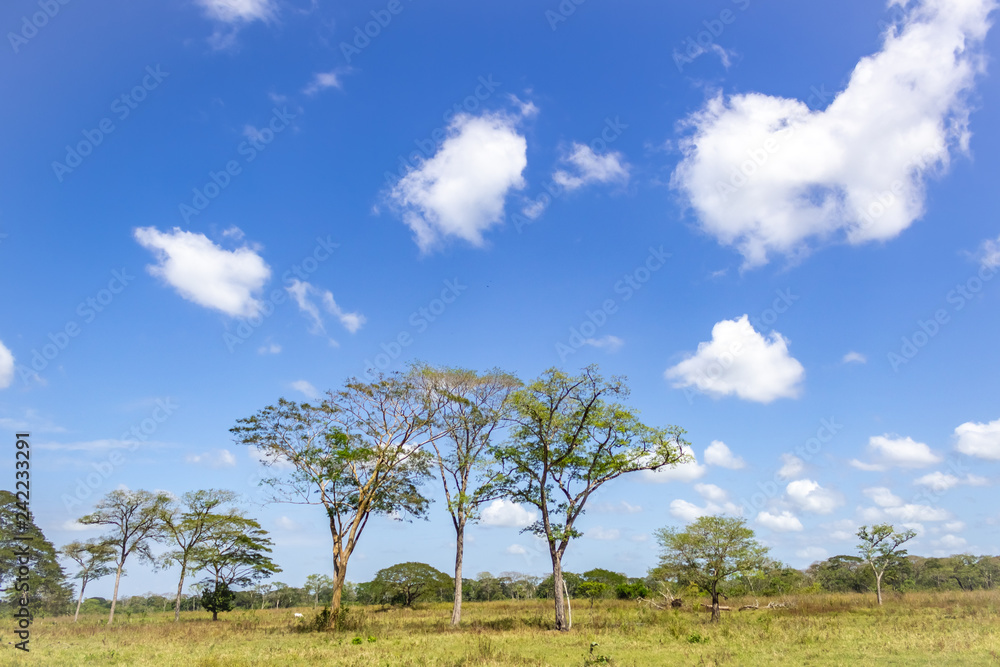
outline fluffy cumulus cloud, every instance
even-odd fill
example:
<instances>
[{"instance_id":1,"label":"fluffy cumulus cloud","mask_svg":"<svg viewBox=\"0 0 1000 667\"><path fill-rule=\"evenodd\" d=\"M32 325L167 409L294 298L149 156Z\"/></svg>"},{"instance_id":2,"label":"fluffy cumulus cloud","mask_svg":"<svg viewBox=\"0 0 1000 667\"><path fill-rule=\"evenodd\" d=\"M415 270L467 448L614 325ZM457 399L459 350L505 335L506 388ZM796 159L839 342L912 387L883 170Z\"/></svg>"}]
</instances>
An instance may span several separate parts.
<instances>
[{"instance_id":1,"label":"fluffy cumulus cloud","mask_svg":"<svg viewBox=\"0 0 1000 667\"><path fill-rule=\"evenodd\" d=\"M624 345L624 341L619 337L612 335L607 335L600 338L587 338L583 340L583 345L594 347L612 353L616 352Z\"/></svg>"},{"instance_id":2,"label":"fluffy cumulus cloud","mask_svg":"<svg viewBox=\"0 0 1000 667\"><path fill-rule=\"evenodd\" d=\"M713 484L700 483L694 485L694 490L705 499L714 502L725 502L728 498L728 493L723 489Z\"/></svg>"},{"instance_id":3,"label":"fluffy cumulus cloud","mask_svg":"<svg viewBox=\"0 0 1000 667\"><path fill-rule=\"evenodd\" d=\"M746 466L745 462L741 457L735 456L726 444L721 441L713 441L706 450L704 456L706 464L732 469L740 469Z\"/></svg>"},{"instance_id":4,"label":"fluffy cumulus cloud","mask_svg":"<svg viewBox=\"0 0 1000 667\"><path fill-rule=\"evenodd\" d=\"M782 532L803 531L803 526L800 520L789 511L783 511L778 514L773 514L766 511L761 511L757 517L757 522L763 526L777 532Z\"/></svg>"},{"instance_id":5,"label":"fluffy cumulus cloud","mask_svg":"<svg viewBox=\"0 0 1000 667\"><path fill-rule=\"evenodd\" d=\"M320 394L316 387L306 380L298 380L291 383L290 387L310 399L314 399L319 398Z\"/></svg>"},{"instance_id":6,"label":"fluffy cumulus cloud","mask_svg":"<svg viewBox=\"0 0 1000 667\"><path fill-rule=\"evenodd\" d=\"M951 514L945 509L914 503L902 503L904 504L882 507L862 508L859 513L862 521L866 523L875 522L915 522L926 521L931 522L946 521L952 518Z\"/></svg>"},{"instance_id":7,"label":"fluffy cumulus cloud","mask_svg":"<svg viewBox=\"0 0 1000 667\"><path fill-rule=\"evenodd\" d=\"M942 457L931 450L927 444L915 441L912 438L887 434L880 436L872 436L869 441L869 451L875 460L872 464L854 460L850 463L855 467L864 470L883 470L891 466L916 468L933 465L941 461Z\"/></svg>"},{"instance_id":8,"label":"fluffy cumulus cloud","mask_svg":"<svg viewBox=\"0 0 1000 667\"><path fill-rule=\"evenodd\" d=\"M711 501L707 502L705 506L699 506L691 502L680 499L676 499L670 503L669 508L670 514L676 518L688 522L693 521L703 516L719 514L739 515L742 512L740 507L731 502L727 502L720 504Z\"/></svg>"},{"instance_id":9,"label":"fluffy cumulus cloud","mask_svg":"<svg viewBox=\"0 0 1000 667\"><path fill-rule=\"evenodd\" d=\"M483 233L503 220L506 196L513 189L522 189L525 185L522 173L527 164L526 141L516 127L517 119L503 114L485 114L478 117L460 113L449 124L447 137L436 154L416 169L406 174L389 192L389 199L401 212L404 221L412 230L417 244L423 252L429 252L448 237L457 237L477 246L484 245Z\"/></svg>"},{"instance_id":10,"label":"fluffy cumulus cloud","mask_svg":"<svg viewBox=\"0 0 1000 667\"><path fill-rule=\"evenodd\" d=\"M538 516L536 512L505 499L498 499L493 501L483 510L481 515L482 523L489 526L511 527L522 528L536 521Z\"/></svg>"},{"instance_id":11,"label":"fluffy cumulus cloud","mask_svg":"<svg viewBox=\"0 0 1000 667\"><path fill-rule=\"evenodd\" d=\"M843 504L843 500L839 494L831 490L823 488L818 482L806 479L790 482L785 489L788 500L802 510L808 512L820 514L829 514Z\"/></svg>"},{"instance_id":12,"label":"fluffy cumulus cloud","mask_svg":"<svg viewBox=\"0 0 1000 667\"><path fill-rule=\"evenodd\" d=\"M627 183L629 176L629 168L621 153L611 151L600 156L589 146L574 142L570 151L562 160L568 168L555 171L552 179L567 190L571 191L592 183Z\"/></svg>"},{"instance_id":13,"label":"fluffy cumulus cloud","mask_svg":"<svg viewBox=\"0 0 1000 667\"><path fill-rule=\"evenodd\" d=\"M310 283L294 279L286 289L293 298L301 311L310 321L310 332L319 335L325 335L326 331L323 316L320 310L320 306L327 313L335 317L344 328L350 333L356 333L366 322L366 317L358 312L346 312L338 305L331 291L318 289Z\"/></svg>"},{"instance_id":14,"label":"fluffy cumulus cloud","mask_svg":"<svg viewBox=\"0 0 1000 667\"><path fill-rule=\"evenodd\" d=\"M704 476L707 471L706 465L699 464L695 453L692 449L688 451L691 460L675 466L666 466L656 470L645 470L640 473L642 479L656 483L679 482L686 483L694 481Z\"/></svg>"},{"instance_id":15,"label":"fluffy cumulus cloud","mask_svg":"<svg viewBox=\"0 0 1000 667\"><path fill-rule=\"evenodd\" d=\"M968 455L993 460L1000 460L1000 419L987 423L967 422L956 428L954 433L956 438L955 449L960 452Z\"/></svg>"},{"instance_id":16,"label":"fluffy cumulus cloud","mask_svg":"<svg viewBox=\"0 0 1000 667\"><path fill-rule=\"evenodd\" d=\"M11 351L0 340L0 390L10 386L13 380L15 367L14 357Z\"/></svg>"},{"instance_id":17,"label":"fluffy cumulus cloud","mask_svg":"<svg viewBox=\"0 0 1000 667\"><path fill-rule=\"evenodd\" d=\"M859 61L847 85L825 110L813 110L799 100L754 93L715 97L685 121L689 131L682 144L683 158L673 175L673 185L693 208L703 229L721 242L738 248L748 267L763 264L775 253L797 255L815 240L843 239L853 244L892 239L923 215L927 177L945 170L954 152L966 150L968 143L969 95L982 68L982 44L989 27L987 18L996 0L926 0L909 4L901 24L886 31L880 51Z\"/></svg>"},{"instance_id":18,"label":"fluffy cumulus cloud","mask_svg":"<svg viewBox=\"0 0 1000 667\"><path fill-rule=\"evenodd\" d=\"M604 541L614 541L620 539L621 535L621 531L618 529L608 529L601 527L596 527L584 531L585 536L589 538Z\"/></svg>"},{"instance_id":19,"label":"fluffy cumulus cloud","mask_svg":"<svg viewBox=\"0 0 1000 667\"><path fill-rule=\"evenodd\" d=\"M272 273L270 268L256 250L245 245L233 250L222 249L204 235L175 228L169 232L161 232L152 226L134 230L134 237L141 245L154 253L158 263L147 267L150 274L159 278L172 287L185 299L204 307L214 309L233 317L250 317L257 314L263 305L257 296Z\"/></svg>"},{"instance_id":20,"label":"fluffy cumulus cloud","mask_svg":"<svg viewBox=\"0 0 1000 667\"><path fill-rule=\"evenodd\" d=\"M715 397L734 395L745 400L768 403L780 398L795 398L799 396L805 372L801 363L789 354L787 340L779 333L773 331L767 338L757 332L750 323L747 314L738 319L721 321L713 326L711 341L699 343L697 351L666 371L665 376L678 388L691 387Z\"/></svg>"},{"instance_id":21,"label":"fluffy cumulus cloud","mask_svg":"<svg viewBox=\"0 0 1000 667\"><path fill-rule=\"evenodd\" d=\"M953 474L937 471L923 476L914 480L914 484L927 487L933 491L940 492L946 491L959 485L980 486L986 485L989 482L987 478L971 474L968 474L961 478Z\"/></svg>"},{"instance_id":22,"label":"fluffy cumulus cloud","mask_svg":"<svg viewBox=\"0 0 1000 667\"><path fill-rule=\"evenodd\" d=\"M789 453L781 454L782 467L779 469L778 474L782 479L791 479L800 475L804 472L805 468L804 461L795 455Z\"/></svg>"}]
</instances>

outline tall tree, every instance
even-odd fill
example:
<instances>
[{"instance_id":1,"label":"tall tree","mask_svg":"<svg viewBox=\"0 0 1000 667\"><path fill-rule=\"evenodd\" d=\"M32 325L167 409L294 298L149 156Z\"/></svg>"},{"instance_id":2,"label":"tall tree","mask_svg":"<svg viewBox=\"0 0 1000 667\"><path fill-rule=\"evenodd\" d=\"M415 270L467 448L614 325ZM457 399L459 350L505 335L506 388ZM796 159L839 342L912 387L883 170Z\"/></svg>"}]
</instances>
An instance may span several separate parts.
<instances>
[{"instance_id":1,"label":"tall tree","mask_svg":"<svg viewBox=\"0 0 1000 667\"><path fill-rule=\"evenodd\" d=\"M462 590L462 571L464 555L464 534L467 523L478 521L480 506L504 495L502 470L488 458L493 433L502 425L510 410L510 396L522 384L515 376L496 369L480 375L474 371L462 369L437 369L419 365L414 369L432 395L439 400L435 425L439 431L447 434L447 448L444 440L432 442L448 508L456 533L456 547L452 625L459 625L461 618Z\"/></svg>"},{"instance_id":2,"label":"tall tree","mask_svg":"<svg viewBox=\"0 0 1000 667\"><path fill-rule=\"evenodd\" d=\"M36 523L32 512L24 510L25 504L20 502L15 494L6 490L0 490L0 587L8 590L7 599L14 603L26 593L32 602L31 608L51 613L65 613L73 590L66 584L66 575L58 561L56 549Z\"/></svg>"},{"instance_id":3,"label":"tall tree","mask_svg":"<svg viewBox=\"0 0 1000 667\"><path fill-rule=\"evenodd\" d=\"M237 511L233 507L227 512L217 512L221 507L236 500L237 494L227 490L209 489L188 492L183 495L181 507L174 503L168 508L164 518L165 531L168 539L177 546L161 558L165 564L176 564L180 566L180 574L175 601L175 622L179 621L180 608L184 581L190 567L192 555L215 530L224 529Z\"/></svg>"},{"instance_id":4,"label":"tall tree","mask_svg":"<svg viewBox=\"0 0 1000 667\"><path fill-rule=\"evenodd\" d=\"M510 441L493 451L504 467L509 497L515 501L530 504L539 510L541 518L525 530L545 538L548 545L553 572L556 628L561 631L569 631L565 610L562 558L571 540L582 535L574 526L591 495L604 484L625 474L645 470L655 470L687 460L683 452L682 428L674 426L660 429L647 426L639 420L637 412L618 402L627 398L629 391L623 378L602 379L593 365L577 376L570 376L556 369L550 369L539 379L513 395L512 430Z\"/></svg>"},{"instance_id":5,"label":"tall tree","mask_svg":"<svg viewBox=\"0 0 1000 667\"><path fill-rule=\"evenodd\" d=\"M74 561L78 567L77 573L73 577L80 580L80 591L73 622L77 622L86 586L89 582L108 575L114 572L114 568L109 565L115 561L115 554L113 546L101 540L91 539L86 542L74 541L61 548L60 553Z\"/></svg>"},{"instance_id":6,"label":"tall tree","mask_svg":"<svg viewBox=\"0 0 1000 667\"><path fill-rule=\"evenodd\" d=\"M115 552L116 574L113 597L109 616L108 625L112 624L117 601L120 580L127 558L134 554L142 561L154 562L154 558L150 548L152 542L164 536L164 515L171 498L162 492L156 494L143 490L132 491L125 489L110 492L96 504L95 511L79 519L79 523L86 525L101 525L109 527L111 531L102 539L112 545Z\"/></svg>"},{"instance_id":7,"label":"tall tree","mask_svg":"<svg viewBox=\"0 0 1000 667\"><path fill-rule=\"evenodd\" d=\"M328 392L327 398L317 405L280 400L276 406L268 406L251 417L240 420L232 430L238 443L259 448L276 474L260 483L273 487L275 501L323 505L327 513L332 539L334 580L331 605L331 627L335 627L339 619L348 562L372 514L390 515L396 518L425 517L429 501L421 495L419 487L430 475L431 456L423 448L444 434L430 432L434 409L413 377L396 373L366 383L351 379L342 390ZM289 466L274 466L279 460Z\"/></svg>"},{"instance_id":8,"label":"tall tree","mask_svg":"<svg viewBox=\"0 0 1000 667\"><path fill-rule=\"evenodd\" d=\"M250 585L282 571L270 558L273 542L257 521L235 512L226 515L226 522L214 526L191 554L191 562L194 570L206 570L210 575L206 580L205 590L217 595L218 600L228 600L227 590L234 587ZM218 611L229 611L218 607L213 611L213 621L217 620Z\"/></svg>"},{"instance_id":9,"label":"tall tree","mask_svg":"<svg viewBox=\"0 0 1000 667\"><path fill-rule=\"evenodd\" d=\"M702 516L687 526L683 532L672 528L664 528L657 531L657 537L663 549L658 574L675 580L682 585L692 583L712 596L712 622L720 621L719 599L720 584L735 575L748 575L762 568L767 563L767 548L758 543L753 532L742 518L719 516Z\"/></svg>"},{"instance_id":10,"label":"tall tree","mask_svg":"<svg viewBox=\"0 0 1000 667\"><path fill-rule=\"evenodd\" d=\"M861 541L857 548L862 560L870 566L875 577L877 598L878 605L882 605L882 595L881 586L883 577L887 569L900 563L907 553L905 549L900 549L901 545L916 536L916 531L908 530L897 533L891 524L878 524L871 527L863 526L859 529L857 535Z\"/></svg>"}]
</instances>

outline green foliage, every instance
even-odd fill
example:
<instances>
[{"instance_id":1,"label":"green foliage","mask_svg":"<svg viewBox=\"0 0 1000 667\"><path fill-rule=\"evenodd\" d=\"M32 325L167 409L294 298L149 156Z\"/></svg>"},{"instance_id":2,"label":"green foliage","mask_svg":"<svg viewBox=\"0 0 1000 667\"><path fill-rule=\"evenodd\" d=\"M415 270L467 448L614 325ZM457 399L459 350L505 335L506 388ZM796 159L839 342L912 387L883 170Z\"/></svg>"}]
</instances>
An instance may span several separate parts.
<instances>
[{"instance_id":1,"label":"green foliage","mask_svg":"<svg viewBox=\"0 0 1000 667\"><path fill-rule=\"evenodd\" d=\"M632 600L640 598L649 598L650 592L645 583L639 582L627 583L618 584L615 588L615 594L618 599L627 599Z\"/></svg>"},{"instance_id":2,"label":"green foliage","mask_svg":"<svg viewBox=\"0 0 1000 667\"><path fill-rule=\"evenodd\" d=\"M235 596L225 581L219 581L210 587L206 587L201 596L200 602L202 607L213 614L213 620L216 620L218 613L231 611L234 607Z\"/></svg>"},{"instance_id":3,"label":"green foliage","mask_svg":"<svg viewBox=\"0 0 1000 667\"><path fill-rule=\"evenodd\" d=\"M363 592L358 592L364 601L373 604L398 604L409 607L423 597L438 595L443 591L447 597L453 584L451 577L427 564L414 562L408 562L394 565L378 571L373 581L362 585Z\"/></svg>"},{"instance_id":4,"label":"green foliage","mask_svg":"<svg viewBox=\"0 0 1000 667\"><path fill-rule=\"evenodd\" d=\"M0 587L7 589L3 601L13 605L24 592L17 589L27 584L32 611L48 614L64 613L68 608L72 590L67 583L65 574L57 559L57 553L53 545L35 523L33 515L24 513L18 506L18 499L15 494L5 490L0 490ZM20 566L28 567L27 581L17 581ZM23 551L27 551L27 565L21 562ZM19 536L30 538L23 540L15 539Z\"/></svg>"}]
</instances>

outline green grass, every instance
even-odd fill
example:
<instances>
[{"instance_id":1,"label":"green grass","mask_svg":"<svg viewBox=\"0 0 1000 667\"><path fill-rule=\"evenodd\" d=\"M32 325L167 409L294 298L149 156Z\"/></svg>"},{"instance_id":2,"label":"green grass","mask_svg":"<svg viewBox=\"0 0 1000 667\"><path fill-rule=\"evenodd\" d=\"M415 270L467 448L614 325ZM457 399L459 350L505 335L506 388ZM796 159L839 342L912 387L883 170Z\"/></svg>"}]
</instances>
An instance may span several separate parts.
<instances>
[{"instance_id":1,"label":"green grass","mask_svg":"<svg viewBox=\"0 0 1000 667\"><path fill-rule=\"evenodd\" d=\"M432 604L415 610L351 607L348 629L338 632L298 633L300 622L292 616L296 610L312 618L312 608L229 612L213 624L207 612L186 612L175 625L172 612L117 618L115 626L106 628L103 616L83 618L75 625L70 617L39 619L32 628L31 653L26 656L5 643L11 638L8 621L0 657L0 665L110 665L222 667L249 665L438 666L631 665L852 665L1000 665L1000 592L966 593L917 593L888 597L882 609L875 606L873 596L829 595L788 596L789 609L724 612L721 624L711 624L704 610L655 610L632 602L602 601L592 609L587 601L575 601L573 630L565 634L551 630L553 612L550 601L465 603L461 629L449 626L450 604ZM729 600L734 607L747 601Z\"/></svg>"}]
</instances>

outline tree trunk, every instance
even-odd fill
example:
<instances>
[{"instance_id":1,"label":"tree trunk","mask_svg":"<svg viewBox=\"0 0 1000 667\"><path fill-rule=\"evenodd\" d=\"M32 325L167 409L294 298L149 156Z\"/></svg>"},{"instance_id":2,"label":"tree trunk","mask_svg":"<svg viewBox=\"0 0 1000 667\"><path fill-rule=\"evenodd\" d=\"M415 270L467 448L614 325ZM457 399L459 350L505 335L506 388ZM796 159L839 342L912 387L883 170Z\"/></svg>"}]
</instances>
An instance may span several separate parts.
<instances>
[{"instance_id":1,"label":"tree trunk","mask_svg":"<svg viewBox=\"0 0 1000 667\"><path fill-rule=\"evenodd\" d=\"M568 613L568 617L567 630L572 629L572 618L571 597L568 592L568 588L564 578L563 583L563 589L565 594L566 602Z\"/></svg>"},{"instance_id":2,"label":"tree trunk","mask_svg":"<svg viewBox=\"0 0 1000 667\"><path fill-rule=\"evenodd\" d=\"M217 610L213 610L212 613L212 619L213 621L217 621L218 619L218 612Z\"/></svg>"},{"instance_id":3,"label":"tree trunk","mask_svg":"<svg viewBox=\"0 0 1000 667\"><path fill-rule=\"evenodd\" d=\"M715 623L720 621L721 617L719 599L719 594L715 585L713 583L712 592L712 611L711 622Z\"/></svg>"},{"instance_id":4,"label":"tree trunk","mask_svg":"<svg viewBox=\"0 0 1000 667\"><path fill-rule=\"evenodd\" d=\"M121 573L123 568L123 563L119 563L117 568L112 603L109 616L108 625L112 624L115 611Z\"/></svg>"},{"instance_id":5,"label":"tree trunk","mask_svg":"<svg viewBox=\"0 0 1000 667\"><path fill-rule=\"evenodd\" d=\"M876 577L877 602L881 606L882 602L881 583L882 575L880 572Z\"/></svg>"},{"instance_id":6,"label":"tree trunk","mask_svg":"<svg viewBox=\"0 0 1000 667\"><path fill-rule=\"evenodd\" d=\"M336 629L339 620L342 601L342 593L344 584L346 577L346 563L341 566L335 555L334 566L335 573L331 605L330 623L329 628Z\"/></svg>"},{"instance_id":7,"label":"tree trunk","mask_svg":"<svg viewBox=\"0 0 1000 667\"><path fill-rule=\"evenodd\" d=\"M81 581L81 589L75 614L74 619L74 623L77 622L80 609L84 596L84 592L87 581L84 577Z\"/></svg>"},{"instance_id":8,"label":"tree trunk","mask_svg":"<svg viewBox=\"0 0 1000 667\"><path fill-rule=\"evenodd\" d=\"M179 622L179 617L181 605L182 590L186 572L186 560L181 563L182 567L177 592L175 607L175 622Z\"/></svg>"},{"instance_id":9,"label":"tree trunk","mask_svg":"<svg viewBox=\"0 0 1000 667\"><path fill-rule=\"evenodd\" d=\"M455 587L453 609L451 620L452 626L458 626L461 620L462 588L462 572L464 549L464 534L465 520L463 516L459 521L456 531L457 535L456 557L454 581Z\"/></svg>"},{"instance_id":10,"label":"tree trunk","mask_svg":"<svg viewBox=\"0 0 1000 667\"><path fill-rule=\"evenodd\" d=\"M550 548L550 552L553 566L553 576L555 607L556 627L557 631L566 632L569 630L566 617L564 594L564 582L560 554L554 548Z\"/></svg>"}]
</instances>

